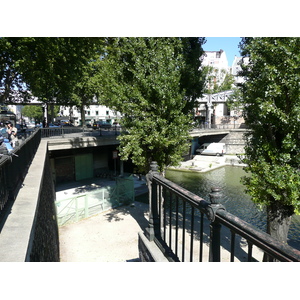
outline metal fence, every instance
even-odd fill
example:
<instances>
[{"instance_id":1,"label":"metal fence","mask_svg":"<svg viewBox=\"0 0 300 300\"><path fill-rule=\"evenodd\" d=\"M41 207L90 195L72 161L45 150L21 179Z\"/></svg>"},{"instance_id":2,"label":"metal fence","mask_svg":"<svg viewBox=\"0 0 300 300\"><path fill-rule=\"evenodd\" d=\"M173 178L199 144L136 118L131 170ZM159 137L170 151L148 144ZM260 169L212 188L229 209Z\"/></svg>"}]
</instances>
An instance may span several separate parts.
<instances>
[{"instance_id":1,"label":"metal fence","mask_svg":"<svg viewBox=\"0 0 300 300\"><path fill-rule=\"evenodd\" d=\"M115 207L122 205L128 205L133 203L135 195L134 190L134 181L132 176L121 178L116 177L115 185L99 188L94 191L76 195L65 199L58 200L55 202L56 206L58 226L62 226L71 223L77 222L82 219L89 217Z\"/></svg>"},{"instance_id":2,"label":"metal fence","mask_svg":"<svg viewBox=\"0 0 300 300\"><path fill-rule=\"evenodd\" d=\"M6 155L0 155L0 220L3 211L9 202L14 200L25 177L29 166L37 150L40 143L41 137L41 131L36 131L17 146L10 154Z\"/></svg>"},{"instance_id":3,"label":"metal fence","mask_svg":"<svg viewBox=\"0 0 300 300\"><path fill-rule=\"evenodd\" d=\"M247 128L245 124L244 123L240 124L222 123L214 124L202 123L200 124L195 124L194 129L195 130L204 130L221 129L231 130L234 129L245 129Z\"/></svg>"},{"instance_id":4,"label":"metal fence","mask_svg":"<svg viewBox=\"0 0 300 300\"><path fill-rule=\"evenodd\" d=\"M215 188L210 195L210 203L161 176L157 172L158 168L157 164L153 161L148 177L151 183L150 198L150 210L149 227L147 233L148 239L156 243L170 261L207 261L211 262L228 261L232 262L237 261L300 261L300 251L279 242L266 233L261 231L244 221L226 211L225 207L220 202L220 190Z\"/></svg>"},{"instance_id":5,"label":"metal fence","mask_svg":"<svg viewBox=\"0 0 300 300\"><path fill-rule=\"evenodd\" d=\"M109 128L103 128L95 129L84 127L72 127L64 126L60 127L40 128L42 138L56 138L60 137L65 138L63 137L92 136L108 136L119 135L122 130L123 129L119 126L113 126Z\"/></svg>"}]
</instances>

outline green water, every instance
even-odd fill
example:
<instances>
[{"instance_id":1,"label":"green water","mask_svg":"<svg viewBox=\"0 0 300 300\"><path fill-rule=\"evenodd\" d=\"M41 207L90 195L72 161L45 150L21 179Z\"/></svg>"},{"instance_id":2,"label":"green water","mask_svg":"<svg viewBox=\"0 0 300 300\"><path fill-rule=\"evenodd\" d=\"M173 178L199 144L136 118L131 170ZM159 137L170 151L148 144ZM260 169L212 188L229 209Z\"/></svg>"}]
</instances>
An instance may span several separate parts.
<instances>
[{"instance_id":1,"label":"green water","mask_svg":"<svg viewBox=\"0 0 300 300\"><path fill-rule=\"evenodd\" d=\"M264 231L266 230L266 212L258 209L256 205L252 202L250 197L244 192L244 187L240 182L241 177L246 175L245 171L240 167L227 166L205 173L183 172L168 170L166 173L166 178L185 188L208 201L209 201L209 194L211 190L211 187L221 187L223 196L221 202L225 207L227 211L235 215L249 223ZM292 223L289 232L289 239L288 243L295 248L300 249L300 217L293 216Z\"/></svg>"}]
</instances>

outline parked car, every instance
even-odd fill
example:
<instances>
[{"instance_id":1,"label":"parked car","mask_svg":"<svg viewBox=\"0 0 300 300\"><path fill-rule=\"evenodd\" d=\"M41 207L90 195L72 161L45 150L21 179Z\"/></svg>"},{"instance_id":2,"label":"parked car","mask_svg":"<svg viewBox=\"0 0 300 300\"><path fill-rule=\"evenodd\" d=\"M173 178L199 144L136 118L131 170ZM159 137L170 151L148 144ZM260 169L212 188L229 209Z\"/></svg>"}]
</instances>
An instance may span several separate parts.
<instances>
[{"instance_id":1,"label":"parked car","mask_svg":"<svg viewBox=\"0 0 300 300\"><path fill-rule=\"evenodd\" d=\"M27 128L30 129L34 128L35 126L35 124L33 123L26 123Z\"/></svg>"},{"instance_id":2,"label":"parked car","mask_svg":"<svg viewBox=\"0 0 300 300\"><path fill-rule=\"evenodd\" d=\"M65 123L60 125L63 127L74 127L74 125L70 123Z\"/></svg>"},{"instance_id":3,"label":"parked car","mask_svg":"<svg viewBox=\"0 0 300 300\"><path fill-rule=\"evenodd\" d=\"M48 126L50 128L58 128L61 127L52 123L49 123Z\"/></svg>"},{"instance_id":4,"label":"parked car","mask_svg":"<svg viewBox=\"0 0 300 300\"><path fill-rule=\"evenodd\" d=\"M223 156L225 153L226 155L226 147L225 143L205 143L201 145L196 151L197 154L206 155L212 155Z\"/></svg>"},{"instance_id":5,"label":"parked car","mask_svg":"<svg viewBox=\"0 0 300 300\"><path fill-rule=\"evenodd\" d=\"M102 128L110 129L112 126L110 123L101 121L97 121L99 122L95 122L93 125L93 129L97 129Z\"/></svg>"}]
</instances>

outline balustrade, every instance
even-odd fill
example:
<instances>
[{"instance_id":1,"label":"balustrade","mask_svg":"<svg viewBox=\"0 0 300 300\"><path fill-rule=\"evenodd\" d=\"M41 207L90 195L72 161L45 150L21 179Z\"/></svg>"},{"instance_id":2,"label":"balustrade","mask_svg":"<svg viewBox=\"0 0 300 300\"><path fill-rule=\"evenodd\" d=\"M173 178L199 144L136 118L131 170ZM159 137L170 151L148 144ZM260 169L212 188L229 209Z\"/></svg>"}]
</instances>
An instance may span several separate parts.
<instances>
[{"instance_id":1,"label":"balustrade","mask_svg":"<svg viewBox=\"0 0 300 300\"><path fill-rule=\"evenodd\" d=\"M221 202L222 195L219 188L213 187L210 195L210 203L205 200L161 176L158 172L158 167L156 162L152 162L150 171L147 176L149 191L149 205L150 203L149 225L146 234L149 240L157 245L168 259L170 261L207 261L211 262L228 261L261 261L265 253L274 260L279 261L300 261L300 251L281 243L274 239L268 234L258 229L228 212Z\"/></svg>"}]
</instances>

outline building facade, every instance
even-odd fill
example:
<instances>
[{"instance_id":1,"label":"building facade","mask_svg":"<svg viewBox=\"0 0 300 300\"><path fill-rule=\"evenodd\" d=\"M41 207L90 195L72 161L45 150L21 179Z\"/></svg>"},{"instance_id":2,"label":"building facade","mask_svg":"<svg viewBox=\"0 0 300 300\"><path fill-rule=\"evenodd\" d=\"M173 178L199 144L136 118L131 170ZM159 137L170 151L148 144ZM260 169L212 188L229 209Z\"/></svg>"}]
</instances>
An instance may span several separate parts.
<instances>
[{"instance_id":1,"label":"building facade","mask_svg":"<svg viewBox=\"0 0 300 300\"><path fill-rule=\"evenodd\" d=\"M207 67L211 67L210 75L209 76L213 77L213 82L209 82L207 87L208 89L212 89L214 84L221 85L225 78L226 74L230 73L229 72L228 62L225 51L224 52L221 48L219 51L205 51L205 53L203 57L202 58L202 66Z\"/></svg>"},{"instance_id":2,"label":"building facade","mask_svg":"<svg viewBox=\"0 0 300 300\"><path fill-rule=\"evenodd\" d=\"M249 58L247 57L239 57L235 56L234 59L230 72L234 77L235 81L235 84L239 83L243 83L244 82L244 78L241 76L239 76L239 72L243 69L241 69L241 64L243 64L247 65L249 62Z\"/></svg>"},{"instance_id":3,"label":"building facade","mask_svg":"<svg viewBox=\"0 0 300 300\"><path fill-rule=\"evenodd\" d=\"M86 125L88 124L92 125L95 122L100 121L104 121L108 123L112 124L115 122L119 122L121 118L121 113L111 109L109 107L102 105L89 105L91 106L87 106L84 108L85 114L85 119ZM60 118L66 117L67 120L72 120L72 121L75 126L79 126L82 125L81 114L80 109L74 106L73 107L65 106L61 106L60 109Z\"/></svg>"}]
</instances>

